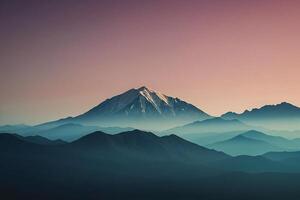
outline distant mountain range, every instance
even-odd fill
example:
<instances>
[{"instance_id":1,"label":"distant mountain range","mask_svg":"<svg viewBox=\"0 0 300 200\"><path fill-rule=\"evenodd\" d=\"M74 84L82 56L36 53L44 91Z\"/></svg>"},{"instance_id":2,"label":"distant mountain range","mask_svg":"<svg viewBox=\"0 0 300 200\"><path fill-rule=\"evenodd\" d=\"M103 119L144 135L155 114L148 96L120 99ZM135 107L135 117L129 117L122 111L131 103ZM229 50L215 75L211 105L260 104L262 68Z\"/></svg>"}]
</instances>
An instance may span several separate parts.
<instances>
[{"instance_id":1,"label":"distant mountain range","mask_svg":"<svg viewBox=\"0 0 300 200\"><path fill-rule=\"evenodd\" d=\"M19 125L13 126L14 125L0 127L0 133L16 133L27 137L32 136L30 137L41 136L47 138L51 140L56 140L61 139L69 142L78 139L83 136L96 131L102 131L109 134L115 134L126 131L134 130L134 128L127 127L122 128L118 127L108 127L88 126L79 124L71 123L63 123L60 125L49 125L51 126L46 125L28 126L23 126L25 127L21 129Z\"/></svg>"},{"instance_id":2,"label":"distant mountain range","mask_svg":"<svg viewBox=\"0 0 300 200\"><path fill-rule=\"evenodd\" d=\"M181 135L188 134L193 134L210 133L223 132L239 131L243 131L251 129L252 127L239 121L235 119L231 120L226 120L222 118L213 118L201 121L197 121L181 126L170 129L164 132L170 132Z\"/></svg>"},{"instance_id":3,"label":"distant mountain range","mask_svg":"<svg viewBox=\"0 0 300 200\"><path fill-rule=\"evenodd\" d=\"M226 120L222 118L218 117L219 118L213 118L201 121L197 121L187 124L183 126L179 126L165 131L161 132L161 134L172 134L170 133L176 134L188 140L196 143L200 145L206 145L225 140L229 139L242 133L246 131L255 129L260 130L259 128L252 126L246 124L235 119L231 120Z\"/></svg>"},{"instance_id":4,"label":"distant mountain range","mask_svg":"<svg viewBox=\"0 0 300 200\"><path fill-rule=\"evenodd\" d=\"M196 161L201 163L202 162L214 161L226 158L228 156L223 153L208 149L197 145L187 141L175 135L171 135L159 137L154 134L150 132L146 132L138 130L132 130L134 131L123 132L118 134L112 135L101 132L95 132L85 136L71 143L72 146L76 148L83 148L87 150L106 152L110 154L115 153L118 155L127 154L122 156L131 157L136 156L140 159L145 159L160 160L160 159L164 161L169 160L184 162Z\"/></svg>"},{"instance_id":5,"label":"distant mountain range","mask_svg":"<svg viewBox=\"0 0 300 200\"><path fill-rule=\"evenodd\" d=\"M257 131L251 130L226 140L208 145L205 146L217 150L222 151L230 155L236 156L239 155L249 155L253 156L257 155L261 155L268 152L291 151L295 151L300 150L300 143L298 139L290 140L286 139L282 137L268 135Z\"/></svg>"},{"instance_id":6,"label":"distant mountain range","mask_svg":"<svg viewBox=\"0 0 300 200\"><path fill-rule=\"evenodd\" d=\"M36 157L31 159L56 159L59 154L62 159L69 157L65 155L87 156L91 159L103 162L115 162L124 164L130 161L130 165L136 162L146 162L191 164L199 167L212 166L216 169L222 169L222 166L218 166L218 162L226 162L232 160L232 157L222 152L209 149L187 141L175 135L169 135L160 137L152 133L138 130L132 130L112 135L97 131L82 137L72 142L56 141L52 141L42 137L25 137L18 135L4 133L0 134L0 157L7 159L20 159L27 158L22 154L35 155ZM249 131L231 139L231 141L241 142L248 145L248 142L255 144L264 144L262 140L250 138L252 137L258 137L275 139L273 137L256 131ZM291 157L300 157L300 153L294 152L288 152L271 153L263 154L262 157L249 157L248 162L260 162L263 157L276 161L286 160ZM255 168L249 171L257 171L257 165ZM235 162L239 160L239 157L235 157ZM241 161L248 157L240 157ZM276 166L273 170L277 171ZM263 159L263 162L267 161Z\"/></svg>"},{"instance_id":7,"label":"distant mountain range","mask_svg":"<svg viewBox=\"0 0 300 200\"><path fill-rule=\"evenodd\" d=\"M40 135L49 139L62 139L68 141L72 141L92 132L97 131L101 131L113 134L135 129L148 130L162 135L169 134L177 134L182 137L201 145L206 145L226 140L236 136L246 131L255 130L274 135L284 136L292 138L299 137L300 129L300 108L286 102L275 105L267 105L258 109L248 110L240 114L229 112L219 117L214 117L204 112L195 106L182 100L159 93L146 87L141 87L137 89L131 89L121 94L108 99L86 112L78 116L61 119L33 126L22 125L8 125L0 127L0 132L17 133L26 136Z\"/></svg>"},{"instance_id":8,"label":"distant mountain range","mask_svg":"<svg viewBox=\"0 0 300 200\"><path fill-rule=\"evenodd\" d=\"M69 143L61 141L55 141L49 140L40 136L31 136L25 137L14 134L8 134L4 133L0 134L0 139L1 147L5 146L11 149L17 148L14 145L24 144L39 147L35 145L49 145L49 144L62 146L77 149L83 149L87 154L91 151L100 151L101 154L106 153L126 156L128 157L137 156L141 159L145 159L147 157L152 157L152 159L157 159L161 157L164 159L172 159L180 161L185 161L190 159L194 161L197 160L203 162L222 159L228 157L226 154L205 148L187 141L175 135L171 135L159 137L152 133L138 130L133 130L113 135L98 131L89 134ZM112 159L112 156L107 158ZM9 141L16 141L14 142L7 142Z\"/></svg>"},{"instance_id":9,"label":"distant mountain range","mask_svg":"<svg viewBox=\"0 0 300 200\"><path fill-rule=\"evenodd\" d=\"M0 198L13 199L95 199L95 197L103 199L247 199L299 199L300 171L300 139L288 139L274 135L298 137L300 128L300 108L287 103L266 106L239 114L230 112L218 117L213 117L185 101L159 93L142 86L106 100L82 115L62 119L33 126L22 125L8 125L0 127L0 178ZM144 130L155 130L154 133Z\"/></svg>"},{"instance_id":10,"label":"distant mountain range","mask_svg":"<svg viewBox=\"0 0 300 200\"><path fill-rule=\"evenodd\" d=\"M243 135L238 135L228 140L216 143L212 145L209 145L209 147L220 151L226 152L227 154L235 156L240 155L250 155L252 156L264 154L264 153L274 151L281 151L283 150L264 141L259 140L247 137Z\"/></svg>"},{"instance_id":11,"label":"distant mountain range","mask_svg":"<svg viewBox=\"0 0 300 200\"><path fill-rule=\"evenodd\" d=\"M249 111L247 110L240 114L229 112L221 116L222 118L231 120L233 119L237 119L250 125L261 126L273 130L300 130L300 108L293 105L289 103L283 102L284 103L273 105L267 105L260 108L256 108Z\"/></svg>"}]
</instances>

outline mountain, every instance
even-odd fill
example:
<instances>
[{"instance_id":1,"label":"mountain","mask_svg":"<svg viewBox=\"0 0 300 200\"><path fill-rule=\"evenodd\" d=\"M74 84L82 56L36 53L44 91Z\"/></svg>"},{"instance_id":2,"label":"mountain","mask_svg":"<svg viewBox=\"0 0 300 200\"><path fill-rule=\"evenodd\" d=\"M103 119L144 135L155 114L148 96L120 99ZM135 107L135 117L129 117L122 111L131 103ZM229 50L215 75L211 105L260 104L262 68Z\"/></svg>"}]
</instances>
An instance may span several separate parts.
<instances>
[{"instance_id":1,"label":"mountain","mask_svg":"<svg viewBox=\"0 0 300 200\"><path fill-rule=\"evenodd\" d=\"M261 140L268 142L275 143L278 141L278 143L286 141L288 141L288 140L282 137L276 136L272 136L255 130L252 130L248 131L240 135L246 136L245 137L254 139Z\"/></svg>"},{"instance_id":2,"label":"mountain","mask_svg":"<svg viewBox=\"0 0 300 200\"><path fill-rule=\"evenodd\" d=\"M88 126L79 124L71 123L66 123L60 125L56 124L47 125L49 124L42 125L32 126L27 126L23 128L14 128L14 126L11 126L10 130L4 129L3 130L2 132L0 128L0 133L15 133L24 136L31 137L29 136L36 137L38 140L38 136L41 136L46 139L47 138L51 140L57 140L61 139L67 141L73 141L83 136L96 131L102 131L110 134L114 134L126 131L133 130L133 128L127 127L128 128L112 127L108 127Z\"/></svg>"},{"instance_id":3,"label":"mountain","mask_svg":"<svg viewBox=\"0 0 300 200\"><path fill-rule=\"evenodd\" d=\"M24 137L16 134L12 134L4 133L0 134L0 153L6 154L11 150L16 151L20 150L20 155L24 150L24 154L28 150L41 147L41 153L45 150L49 150L53 153L57 150L67 153L68 152L79 152L88 156L92 156L91 151L96 156L107 155L103 157L101 157L109 160L118 159L121 157L134 159L147 160L159 160L164 162L168 161L185 162L192 162L196 163L201 162L215 161L229 158L229 156L221 152L205 148L187 141L175 135L164 136L160 137L152 133L139 130L134 130L130 131L124 132L113 135L98 131L92 133L84 136L70 143L61 143L54 141L53 145L49 145L51 141L39 136L35 137L35 136ZM112 157L117 155L117 158ZM4 151L5 148L8 151Z\"/></svg>"},{"instance_id":4,"label":"mountain","mask_svg":"<svg viewBox=\"0 0 300 200\"><path fill-rule=\"evenodd\" d=\"M7 139L8 139L12 141L14 141L12 140L19 141L21 144L21 141L24 141L24 143L28 143L42 145L57 145L68 144L64 141L59 139L55 140L50 140L46 138L39 136L28 136L24 137L16 134L6 133L0 133L0 139L3 144Z\"/></svg>"},{"instance_id":5,"label":"mountain","mask_svg":"<svg viewBox=\"0 0 300 200\"><path fill-rule=\"evenodd\" d=\"M246 132L242 133L235 137L208 145L204 146L210 147L214 149L220 150L231 155L260 155L267 152L272 151L300 151L300 143L299 139L294 139L290 140L282 137L269 135L255 130L251 130Z\"/></svg>"},{"instance_id":6,"label":"mountain","mask_svg":"<svg viewBox=\"0 0 300 200\"><path fill-rule=\"evenodd\" d=\"M154 134L150 132L146 132L138 130L132 130L134 131L123 132L118 134L112 135L101 132L95 132L91 134L85 136L71 143L70 145L77 148L88 150L106 152L112 156L112 153L116 155L122 155L128 157L136 156L140 159L163 160L170 160L184 162L192 161L193 162L201 162L214 161L227 158L228 156L223 153L208 149L192 143L185 140L175 135L171 135L159 137Z\"/></svg>"},{"instance_id":7,"label":"mountain","mask_svg":"<svg viewBox=\"0 0 300 200\"><path fill-rule=\"evenodd\" d=\"M220 142L215 143L208 146L209 147L216 150L225 152L226 153L230 155L236 156L239 155L250 155L252 156L264 154L264 153L272 151L282 151L282 149L278 147L268 143L264 141L259 140L247 137L242 134L234 137L228 140L227 140Z\"/></svg>"},{"instance_id":8,"label":"mountain","mask_svg":"<svg viewBox=\"0 0 300 200\"><path fill-rule=\"evenodd\" d=\"M121 94L106 100L85 113L76 117L71 117L44 124L42 125L47 125L69 123L76 123L101 126L135 127L136 128L152 130L160 130L197 120L201 120L210 118L210 116L193 105L179 99L171 97L149 89L146 87L141 87L137 89L131 89Z\"/></svg>"},{"instance_id":9,"label":"mountain","mask_svg":"<svg viewBox=\"0 0 300 200\"><path fill-rule=\"evenodd\" d=\"M222 118L213 118L201 121L197 121L187 124L183 126L179 126L162 132L159 134L169 134L173 133L178 135L183 138L198 144L206 146L205 145L225 140L233 137L245 131L255 129L255 127L247 125L248 124L243 123L238 120L226 120Z\"/></svg>"},{"instance_id":10,"label":"mountain","mask_svg":"<svg viewBox=\"0 0 300 200\"><path fill-rule=\"evenodd\" d=\"M201 121L197 121L187 124L186 125L173 128L166 131L164 132L171 132L177 134L191 134L195 133L197 134L214 132L212 133L221 132L239 131L248 130L253 128L243 123L238 120L226 120L222 118L213 118L205 120Z\"/></svg>"},{"instance_id":11,"label":"mountain","mask_svg":"<svg viewBox=\"0 0 300 200\"><path fill-rule=\"evenodd\" d=\"M46 138L36 135L37 136L29 136L20 138L22 139L22 140L37 144L46 145L57 145L66 144L66 142L60 139L52 140L50 140Z\"/></svg>"},{"instance_id":12,"label":"mountain","mask_svg":"<svg viewBox=\"0 0 300 200\"><path fill-rule=\"evenodd\" d=\"M284 137L270 135L257 131L252 130L242 134L244 136L248 138L250 138L267 142L268 143L281 148L287 151L291 151L300 150L300 140L298 139L292 139L292 140L284 138Z\"/></svg>"},{"instance_id":13,"label":"mountain","mask_svg":"<svg viewBox=\"0 0 300 200\"><path fill-rule=\"evenodd\" d=\"M31 126L26 125L22 124L17 124L19 125L8 125L0 126L0 132L5 133L11 133L21 130L27 129L31 127Z\"/></svg>"},{"instance_id":14,"label":"mountain","mask_svg":"<svg viewBox=\"0 0 300 200\"><path fill-rule=\"evenodd\" d=\"M69 123L65 123L67 124L60 125L56 127L40 131L39 130L36 134L40 135L47 138L54 139L60 138L65 140L67 141L71 141L79 138L85 135L93 132L100 129L98 128L100 127L90 126L84 126L79 124Z\"/></svg>"},{"instance_id":15,"label":"mountain","mask_svg":"<svg viewBox=\"0 0 300 200\"><path fill-rule=\"evenodd\" d=\"M263 155L262 156L267 159L277 162L283 163L286 167L288 167L294 171L295 171L299 170L300 166L300 151L297 151L293 152L270 152Z\"/></svg>"},{"instance_id":16,"label":"mountain","mask_svg":"<svg viewBox=\"0 0 300 200\"><path fill-rule=\"evenodd\" d=\"M293 152L270 152L263 155L262 155L263 157L273 161L284 163L284 165L291 168L295 171L300 168L300 151L297 151Z\"/></svg>"},{"instance_id":17,"label":"mountain","mask_svg":"<svg viewBox=\"0 0 300 200\"><path fill-rule=\"evenodd\" d=\"M229 112L221 116L222 118L231 120L233 119L237 119L248 124L256 126L261 126L272 130L276 129L277 130L300 130L300 108L293 105L289 103L284 102L279 104L273 105L267 105L260 108L256 108L249 111L247 110L240 114Z\"/></svg>"},{"instance_id":18,"label":"mountain","mask_svg":"<svg viewBox=\"0 0 300 200\"><path fill-rule=\"evenodd\" d=\"M133 128L129 128L109 127L88 126L72 123L67 123L52 128L40 131L35 132L35 134L51 139L62 139L68 141L72 141L77 139L83 136L96 131L101 131L112 134L118 133L130 130L133 130Z\"/></svg>"},{"instance_id":19,"label":"mountain","mask_svg":"<svg viewBox=\"0 0 300 200\"><path fill-rule=\"evenodd\" d=\"M297 199L300 193L298 187L300 183L299 168L294 155L292 160L277 161L261 156L242 156L234 157L190 143L175 135L159 137L149 132L136 130L113 135L97 132L87 135L73 142L62 145L44 145L34 143L24 140L19 136L11 134L0 134L0 152L1 168L0 172L1 180L0 184L2 196L6 199L33 199L37 196L43 199L94 199L99 197L106 199L213 199ZM261 188L264 192L256 192L257 188Z\"/></svg>"}]
</instances>

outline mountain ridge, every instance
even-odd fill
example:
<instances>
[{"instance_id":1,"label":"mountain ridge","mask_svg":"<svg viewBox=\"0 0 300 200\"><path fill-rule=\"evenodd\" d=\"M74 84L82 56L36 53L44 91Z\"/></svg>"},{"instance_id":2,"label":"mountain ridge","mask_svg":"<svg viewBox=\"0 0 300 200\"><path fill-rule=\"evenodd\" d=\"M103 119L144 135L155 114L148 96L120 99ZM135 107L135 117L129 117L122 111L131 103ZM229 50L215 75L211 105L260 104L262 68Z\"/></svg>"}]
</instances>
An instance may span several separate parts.
<instances>
[{"instance_id":1,"label":"mountain ridge","mask_svg":"<svg viewBox=\"0 0 300 200\"><path fill-rule=\"evenodd\" d=\"M234 116L238 116L245 117L250 115L261 114L265 114L262 112L272 112L278 114L278 113L282 114L286 114L287 111L289 114L293 113L297 115L297 116L300 115L300 108L294 105L287 102L282 102L278 104L269 105L265 105L259 108L254 108L250 110L246 110L243 112L242 113L228 112L220 116L223 118L228 119L237 119L235 118L231 118ZM282 112L282 111L286 111L286 112ZM275 116L278 117L280 116Z\"/></svg>"},{"instance_id":2,"label":"mountain ridge","mask_svg":"<svg viewBox=\"0 0 300 200\"><path fill-rule=\"evenodd\" d=\"M285 102L278 104L270 105L266 105L259 108L255 108L251 110L247 110L240 114L232 112L228 112L220 116L225 119L237 119L250 125L257 126L261 126L265 128L273 130L273 129L278 130L300 130L299 122L300 124L300 108L292 104Z\"/></svg>"},{"instance_id":3,"label":"mountain ridge","mask_svg":"<svg viewBox=\"0 0 300 200\"><path fill-rule=\"evenodd\" d=\"M221 151L233 156L246 155L254 156L261 155L267 152L274 151L278 151L282 150L280 148L269 143L265 141L259 140L252 138L247 137L242 134L240 134L230 139L212 144L207 147L209 147L213 149Z\"/></svg>"},{"instance_id":4,"label":"mountain ridge","mask_svg":"<svg viewBox=\"0 0 300 200\"><path fill-rule=\"evenodd\" d=\"M151 130L156 129L160 130L173 127L177 124L184 124L196 120L210 119L211 116L193 105L177 98L171 97L147 88L144 86L136 89L132 89L107 99L91 109L84 113L75 117L70 117L58 120L48 123L48 125L54 124L73 123L78 123L90 125L105 126L112 126L131 127Z\"/></svg>"}]
</instances>

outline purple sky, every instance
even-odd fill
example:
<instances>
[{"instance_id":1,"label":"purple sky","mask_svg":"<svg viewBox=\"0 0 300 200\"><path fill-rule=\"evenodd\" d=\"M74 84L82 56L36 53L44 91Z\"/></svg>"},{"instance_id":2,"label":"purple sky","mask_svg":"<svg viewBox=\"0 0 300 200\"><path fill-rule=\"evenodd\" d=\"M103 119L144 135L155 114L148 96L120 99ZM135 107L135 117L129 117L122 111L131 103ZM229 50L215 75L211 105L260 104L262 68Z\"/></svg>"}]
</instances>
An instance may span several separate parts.
<instances>
[{"instance_id":1,"label":"purple sky","mask_svg":"<svg viewBox=\"0 0 300 200\"><path fill-rule=\"evenodd\" d=\"M249 108L286 101L300 106L300 42L299 37L300 1L290 1L241 0L233 1L216 0L198 1L145 1L141 0L131 1L124 0L114 1L80 1L8 0L0 2L0 36L1 40L0 51L0 88L1 92L0 105L0 124L13 123L38 123L81 113L96 105L105 99L131 88L145 85L168 95L175 96L192 103L210 114L218 115L228 111L240 112Z\"/></svg>"}]
</instances>

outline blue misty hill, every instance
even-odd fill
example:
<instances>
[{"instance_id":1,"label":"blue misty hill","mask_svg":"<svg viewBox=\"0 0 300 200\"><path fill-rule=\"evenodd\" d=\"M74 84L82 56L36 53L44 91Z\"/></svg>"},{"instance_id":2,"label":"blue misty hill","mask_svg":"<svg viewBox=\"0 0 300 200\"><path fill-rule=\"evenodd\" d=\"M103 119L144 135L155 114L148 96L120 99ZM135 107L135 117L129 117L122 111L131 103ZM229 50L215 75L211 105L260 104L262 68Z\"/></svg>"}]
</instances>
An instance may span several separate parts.
<instances>
[{"instance_id":1,"label":"blue misty hill","mask_svg":"<svg viewBox=\"0 0 300 200\"><path fill-rule=\"evenodd\" d=\"M193 134L208 133L210 132L215 133L235 131L240 131L251 130L252 127L240 121L235 119L231 120L226 120L222 118L216 117L217 118L213 118L201 121L197 121L187 124L186 125L173 128L166 131L164 132L167 132L179 134Z\"/></svg>"},{"instance_id":2,"label":"blue misty hill","mask_svg":"<svg viewBox=\"0 0 300 200\"><path fill-rule=\"evenodd\" d=\"M258 155L263 154L267 152L274 151L300 151L300 143L298 139L290 140L282 137L269 135L255 130L251 130L246 132L227 140L226 140L209 145L208 146L214 149L222 151L231 155Z\"/></svg>"},{"instance_id":3,"label":"blue misty hill","mask_svg":"<svg viewBox=\"0 0 300 200\"><path fill-rule=\"evenodd\" d=\"M239 155L250 155L254 156L255 155L259 155L272 151L278 151L282 150L282 149L267 142L261 140L255 139L242 135L238 135L228 140L220 142L213 144L208 146L216 150L222 151L230 155L236 156Z\"/></svg>"}]
</instances>

